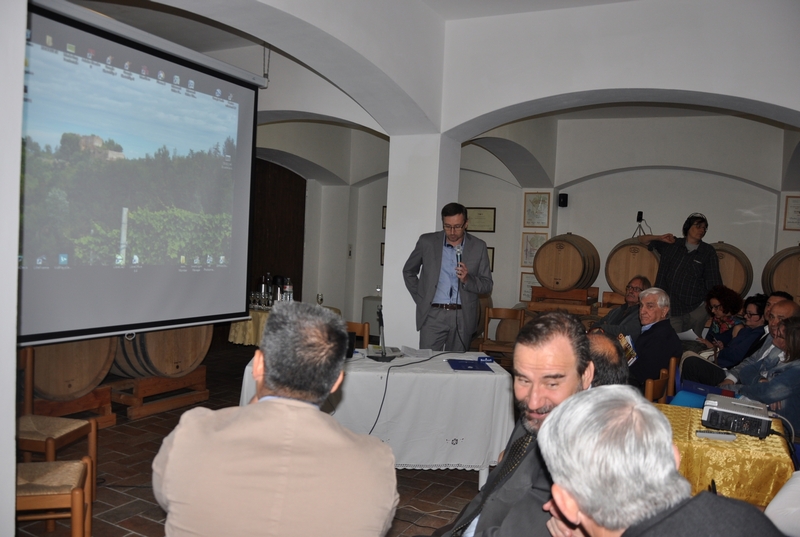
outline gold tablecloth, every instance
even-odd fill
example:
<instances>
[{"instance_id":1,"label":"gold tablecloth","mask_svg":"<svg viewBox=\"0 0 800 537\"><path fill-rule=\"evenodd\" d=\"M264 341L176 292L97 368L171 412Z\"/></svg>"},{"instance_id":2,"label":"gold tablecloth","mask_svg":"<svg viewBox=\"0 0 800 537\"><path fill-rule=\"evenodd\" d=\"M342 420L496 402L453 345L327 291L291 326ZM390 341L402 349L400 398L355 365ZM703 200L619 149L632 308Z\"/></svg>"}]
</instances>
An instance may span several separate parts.
<instances>
[{"instance_id":1,"label":"gold tablecloth","mask_svg":"<svg viewBox=\"0 0 800 537\"><path fill-rule=\"evenodd\" d=\"M266 322L270 312L265 310L249 310L250 320L235 322L231 323L228 340L233 343L247 345L259 345L262 333Z\"/></svg>"},{"instance_id":2,"label":"gold tablecloth","mask_svg":"<svg viewBox=\"0 0 800 537\"><path fill-rule=\"evenodd\" d=\"M763 440L738 433L735 441L723 441L698 438L695 434L697 430L708 429L701 424L702 409L656 404L658 408L668 417L673 430L673 439L681 454L680 473L692 484L692 495L708 489L712 479L715 481L717 492L721 495L742 500L755 505L766 506L789 478L794 470L785 440L772 434ZM773 420L772 429L783 431L780 420Z\"/></svg>"}]
</instances>

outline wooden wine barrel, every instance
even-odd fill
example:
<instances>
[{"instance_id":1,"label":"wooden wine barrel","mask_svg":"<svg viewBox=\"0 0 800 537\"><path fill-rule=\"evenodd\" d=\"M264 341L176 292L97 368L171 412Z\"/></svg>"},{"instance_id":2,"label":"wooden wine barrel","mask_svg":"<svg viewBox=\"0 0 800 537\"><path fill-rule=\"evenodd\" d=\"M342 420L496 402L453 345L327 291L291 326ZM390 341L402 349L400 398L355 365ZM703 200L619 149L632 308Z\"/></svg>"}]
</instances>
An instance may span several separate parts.
<instances>
[{"instance_id":1,"label":"wooden wine barrel","mask_svg":"<svg viewBox=\"0 0 800 537\"><path fill-rule=\"evenodd\" d=\"M622 240L612 249L607 258L605 268L606 281L613 291L624 296L626 292L627 283L635 276L640 275L647 277L654 284L658 270L659 260L655 254L635 238Z\"/></svg>"},{"instance_id":2,"label":"wooden wine barrel","mask_svg":"<svg viewBox=\"0 0 800 537\"><path fill-rule=\"evenodd\" d=\"M585 238L568 233L551 238L544 243L538 250L534 258L533 269L537 280L542 286L554 291L567 291L573 289L581 289L590 287L598 277L600 262L598 252L594 246Z\"/></svg>"},{"instance_id":3,"label":"wooden wine barrel","mask_svg":"<svg viewBox=\"0 0 800 537\"><path fill-rule=\"evenodd\" d=\"M118 337L118 348L111 372L121 376L134 378L149 377L181 377L191 372L201 364L209 349L213 333L213 325L199 326L143 333L138 333L130 340L123 336Z\"/></svg>"},{"instance_id":4,"label":"wooden wine barrel","mask_svg":"<svg viewBox=\"0 0 800 537\"><path fill-rule=\"evenodd\" d=\"M37 397L57 401L70 401L86 395L98 386L108 373L113 363L116 352L116 338L107 337L80 341L38 346L34 347L34 390Z\"/></svg>"},{"instance_id":5,"label":"wooden wine barrel","mask_svg":"<svg viewBox=\"0 0 800 537\"><path fill-rule=\"evenodd\" d=\"M794 300L800 303L800 246L788 248L780 251L773 256L766 264L762 273L762 286L764 293L769 294L775 291L784 291L789 293L796 298Z\"/></svg>"},{"instance_id":6,"label":"wooden wine barrel","mask_svg":"<svg viewBox=\"0 0 800 537\"><path fill-rule=\"evenodd\" d=\"M751 287L753 280L753 270L751 262L745 254L738 248L720 241L720 242L710 244L715 248L719 262L719 268L723 283L727 287L739 293L742 297L746 297Z\"/></svg>"}]
</instances>

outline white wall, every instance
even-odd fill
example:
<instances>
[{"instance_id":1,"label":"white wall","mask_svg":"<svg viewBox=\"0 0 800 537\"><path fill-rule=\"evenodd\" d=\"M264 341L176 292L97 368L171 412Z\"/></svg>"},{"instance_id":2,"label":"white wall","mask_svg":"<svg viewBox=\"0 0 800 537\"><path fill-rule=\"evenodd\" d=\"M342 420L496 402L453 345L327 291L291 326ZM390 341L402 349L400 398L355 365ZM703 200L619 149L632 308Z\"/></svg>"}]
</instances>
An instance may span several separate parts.
<instances>
[{"instance_id":1,"label":"white wall","mask_svg":"<svg viewBox=\"0 0 800 537\"><path fill-rule=\"evenodd\" d=\"M343 127L315 123L299 122L262 125L257 128L256 146L266 148L281 150L301 157L329 170L341 179L344 185L350 175L350 130Z\"/></svg>"},{"instance_id":2,"label":"white wall","mask_svg":"<svg viewBox=\"0 0 800 537\"><path fill-rule=\"evenodd\" d=\"M494 233L476 232L475 236L486 242L487 247L495 247L494 270L492 274L494 283L492 298L494 307L512 307L519 302L520 256L522 216L522 188L497 178L462 169L458 202L468 207L496 207L496 229Z\"/></svg>"},{"instance_id":3,"label":"white wall","mask_svg":"<svg viewBox=\"0 0 800 537\"><path fill-rule=\"evenodd\" d=\"M257 111L299 111L333 117L360 125L382 133L383 131L379 124L361 107L350 97L328 81L305 67L277 52L273 51L269 57L269 83L267 88L260 90ZM207 55L257 74L264 74L264 47L253 46L211 52Z\"/></svg>"},{"instance_id":4,"label":"white wall","mask_svg":"<svg viewBox=\"0 0 800 537\"><path fill-rule=\"evenodd\" d=\"M743 98L800 110L800 71L796 67L800 38L796 23L800 18L800 3L781 0L646 0L448 22L446 29L446 42L443 117L442 124L444 132L484 115L500 118L502 123L526 116L514 115L516 105L554 96L564 96L564 104L570 103L569 94L590 90L650 88L656 90L683 90L710 94L709 104L714 104L713 94ZM470 137L499 123L465 134ZM511 117L503 118L506 109Z\"/></svg>"},{"instance_id":5,"label":"white wall","mask_svg":"<svg viewBox=\"0 0 800 537\"><path fill-rule=\"evenodd\" d=\"M558 127L558 146L556 187L600 172L642 166L677 166L707 170L754 182L776 191L780 190L783 164L783 129L751 120L727 116L560 120Z\"/></svg>"},{"instance_id":6,"label":"white wall","mask_svg":"<svg viewBox=\"0 0 800 537\"><path fill-rule=\"evenodd\" d=\"M569 207L554 209L558 216L556 234L572 233L586 238L597 248L601 261L600 276L595 284L603 291L611 289L605 281L605 260L613 248L621 241L632 237L637 228L636 213L640 209L654 234L673 233L677 236L682 236L681 228L686 217L693 212L702 212L709 219L709 229L704 241L711 243L723 241L737 247L745 253L753 265L754 276L750 294L761 291L760 276L764 265L774 253L775 225L777 214L777 194L750 184L696 171L665 169L651 169L614 173L574 185L560 191L569 195Z\"/></svg>"},{"instance_id":7,"label":"white wall","mask_svg":"<svg viewBox=\"0 0 800 537\"><path fill-rule=\"evenodd\" d=\"M380 247L385 241L386 232L382 227L382 208L386 205L388 181L385 177L360 184L353 188L357 201L357 222L353 236L355 248L354 259L349 265L352 269L353 290L351 295L352 303L352 318L347 319L360 322L362 317L362 300L364 296L374 296L378 285L383 286L384 268L380 263ZM387 270L399 272L401 267L391 266ZM367 320L372 325L377 321Z\"/></svg>"}]
</instances>

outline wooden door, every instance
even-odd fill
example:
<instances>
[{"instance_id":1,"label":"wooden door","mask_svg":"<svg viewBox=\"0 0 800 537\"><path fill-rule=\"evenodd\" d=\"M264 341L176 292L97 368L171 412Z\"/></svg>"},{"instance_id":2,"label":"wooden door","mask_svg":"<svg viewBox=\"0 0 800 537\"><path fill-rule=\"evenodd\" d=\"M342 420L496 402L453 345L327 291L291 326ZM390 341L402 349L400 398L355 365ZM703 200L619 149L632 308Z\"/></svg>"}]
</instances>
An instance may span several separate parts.
<instances>
[{"instance_id":1,"label":"wooden door","mask_svg":"<svg viewBox=\"0 0 800 537\"><path fill-rule=\"evenodd\" d=\"M255 290L260 282L262 276L269 272L273 275L280 275L291 278L294 288L294 297L296 301L302 300L302 289L306 181L298 175L280 166L257 158L251 186L251 204L249 250L249 271L251 283L251 290Z\"/></svg>"}]
</instances>

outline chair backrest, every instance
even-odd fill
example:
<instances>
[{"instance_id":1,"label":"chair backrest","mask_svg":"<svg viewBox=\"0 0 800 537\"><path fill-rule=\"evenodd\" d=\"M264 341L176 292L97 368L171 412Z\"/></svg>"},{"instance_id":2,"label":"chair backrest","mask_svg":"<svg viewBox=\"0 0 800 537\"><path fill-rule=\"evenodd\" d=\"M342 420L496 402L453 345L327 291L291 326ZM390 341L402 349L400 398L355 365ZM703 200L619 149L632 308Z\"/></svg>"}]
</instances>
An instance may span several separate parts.
<instances>
[{"instance_id":1,"label":"chair backrest","mask_svg":"<svg viewBox=\"0 0 800 537\"><path fill-rule=\"evenodd\" d=\"M666 403L669 378L669 373L667 369L661 369L659 379L647 379L645 383L645 389L644 396L648 401L662 403Z\"/></svg>"},{"instance_id":2,"label":"chair backrest","mask_svg":"<svg viewBox=\"0 0 800 537\"><path fill-rule=\"evenodd\" d=\"M484 324L484 339L489 341L489 327L490 321L494 319L505 320L511 320L516 321L515 331L510 329L507 331L510 336L510 332L513 332L513 338L508 341L513 341L516 337L516 335L522 327L524 323L525 310L509 308L486 308Z\"/></svg>"},{"instance_id":3,"label":"chair backrest","mask_svg":"<svg viewBox=\"0 0 800 537\"><path fill-rule=\"evenodd\" d=\"M678 374L678 367L679 359L676 357L672 357L669 362L668 376L667 397L674 397L676 393L676 388L679 381L675 378Z\"/></svg>"},{"instance_id":4,"label":"chair backrest","mask_svg":"<svg viewBox=\"0 0 800 537\"><path fill-rule=\"evenodd\" d=\"M347 321L347 331L355 333L357 337L362 337L365 349L369 343L369 336L370 330L369 323L357 323Z\"/></svg>"},{"instance_id":5,"label":"chair backrest","mask_svg":"<svg viewBox=\"0 0 800 537\"><path fill-rule=\"evenodd\" d=\"M602 296L603 298L602 302L605 307L621 305L625 304L625 296L622 295L615 292L611 292L605 291Z\"/></svg>"},{"instance_id":6,"label":"chair backrest","mask_svg":"<svg viewBox=\"0 0 800 537\"><path fill-rule=\"evenodd\" d=\"M32 346L20 349L18 357L18 369L23 371L24 376L23 389L23 408L22 415L33 415L34 378L34 351Z\"/></svg>"}]
</instances>

